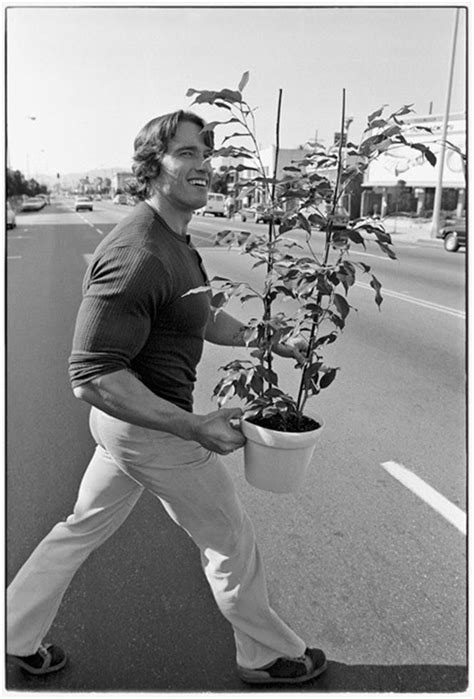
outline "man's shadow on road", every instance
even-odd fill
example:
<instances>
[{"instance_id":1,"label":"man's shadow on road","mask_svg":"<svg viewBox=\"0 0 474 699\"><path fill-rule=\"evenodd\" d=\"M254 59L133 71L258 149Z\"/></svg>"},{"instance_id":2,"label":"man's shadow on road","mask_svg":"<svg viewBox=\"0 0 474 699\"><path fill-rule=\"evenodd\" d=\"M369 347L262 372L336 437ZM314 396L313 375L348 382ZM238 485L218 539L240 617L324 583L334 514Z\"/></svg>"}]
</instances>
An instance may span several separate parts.
<instances>
[{"instance_id":1,"label":"man's shadow on road","mask_svg":"<svg viewBox=\"0 0 474 699\"><path fill-rule=\"evenodd\" d=\"M467 668L463 666L435 665L348 665L344 663L329 660L326 672L319 677L302 685L285 685L281 684L263 685L247 685L240 681L231 667L222 668L220 678L209 676L205 687L199 688L207 691L232 692L321 692L351 692L434 693L462 692L468 688ZM16 667L10 675L7 687L11 689L45 691L58 688L57 683L49 677L29 678ZM67 679L64 686L60 683L61 689L66 689L68 685ZM191 682L191 690L200 691Z\"/></svg>"},{"instance_id":2,"label":"man's shadow on road","mask_svg":"<svg viewBox=\"0 0 474 699\"><path fill-rule=\"evenodd\" d=\"M322 692L395 692L401 693L416 692L459 692L467 690L467 668L463 666L435 665L350 665L335 661L328 660L328 667L325 673L313 681L300 686L296 685L275 685L261 686L259 691L299 691ZM258 687L252 687L251 691L255 692Z\"/></svg>"}]
</instances>

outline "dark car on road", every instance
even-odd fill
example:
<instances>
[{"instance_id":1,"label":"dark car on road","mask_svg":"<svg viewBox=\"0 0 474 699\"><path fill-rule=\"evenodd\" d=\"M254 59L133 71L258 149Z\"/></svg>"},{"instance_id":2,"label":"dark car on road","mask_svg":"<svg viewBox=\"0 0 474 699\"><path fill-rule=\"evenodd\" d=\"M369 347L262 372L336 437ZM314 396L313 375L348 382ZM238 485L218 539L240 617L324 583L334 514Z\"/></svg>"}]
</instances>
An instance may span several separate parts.
<instances>
[{"instance_id":1,"label":"dark car on road","mask_svg":"<svg viewBox=\"0 0 474 699\"><path fill-rule=\"evenodd\" d=\"M113 204L122 205L127 205L128 203L128 198L126 194L124 193L119 193L114 196L113 200Z\"/></svg>"},{"instance_id":2,"label":"dark car on road","mask_svg":"<svg viewBox=\"0 0 474 699\"><path fill-rule=\"evenodd\" d=\"M248 220L257 223L261 222L267 223L271 220L272 212L273 214L275 223L280 224L284 214L283 210L277 207L273 209L264 205L259 204L248 207L243 207L238 213L238 214L243 222Z\"/></svg>"},{"instance_id":3,"label":"dark car on road","mask_svg":"<svg viewBox=\"0 0 474 699\"><path fill-rule=\"evenodd\" d=\"M461 246L466 247L466 221L465 217L454 217L452 218L447 218L439 229L436 237L444 240L444 247L447 252L456 252Z\"/></svg>"}]
</instances>

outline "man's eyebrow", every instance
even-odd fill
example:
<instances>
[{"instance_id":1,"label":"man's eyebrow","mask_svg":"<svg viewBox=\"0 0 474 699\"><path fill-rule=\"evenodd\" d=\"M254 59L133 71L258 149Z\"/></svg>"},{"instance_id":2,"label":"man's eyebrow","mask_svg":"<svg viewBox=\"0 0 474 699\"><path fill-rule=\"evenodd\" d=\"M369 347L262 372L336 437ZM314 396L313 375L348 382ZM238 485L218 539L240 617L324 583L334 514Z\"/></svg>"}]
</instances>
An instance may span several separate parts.
<instances>
[{"instance_id":1,"label":"man's eyebrow","mask_svg":"<svg viewBox=\"0 0 474 699\"><path fill-rule=\"evenodd\" d=\"M190 150L194 151L198 150L198 146L194 145L179 144L176 146L176 150L180 151L185 150Z\"/></svg>"},{"instance_id":2,"label":"man's eyebrow","mask_svg":"<svg viewBox=\"0 0 474 699\"><path fill-rule=\"evenodd\" d=\"M174 148L178 151L189 150L196 151L200 148L199 147L195 145L177 144ZM205 150L211 152L212 152L212 148L208 146L205 146Z\"/></svg>"}]
</instances>

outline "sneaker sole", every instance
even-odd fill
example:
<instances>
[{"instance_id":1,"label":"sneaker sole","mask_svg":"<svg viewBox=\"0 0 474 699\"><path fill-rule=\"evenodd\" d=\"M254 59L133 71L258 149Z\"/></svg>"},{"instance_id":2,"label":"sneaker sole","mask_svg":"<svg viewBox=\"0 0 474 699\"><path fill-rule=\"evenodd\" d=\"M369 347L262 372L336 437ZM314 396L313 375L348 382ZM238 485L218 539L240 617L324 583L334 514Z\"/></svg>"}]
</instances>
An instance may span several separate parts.
<instances>
[{"instance_id":1,"label":"sneaker sole","mask_svg":"<svg viewBox=\"0 0 474 699\"><path fill-rule=\"evenodd\" d=\"M325 661L323 665L315 669L312 673L293 678L275 677L271 677L263 673L266 671L248 670L238 667L238 674L241 680L250 684L276 684L274 683L283 684L296 684L305 682L315 678L322 674L327 668L327 661ZM260 676L257 675L258 671L262 673Z\"/></svg>"},{"instance_id":2,"label":"sneaker sole","mask_svg":"<svg viewBox=\"0 0 474 699\"><path fill-rule=\"evenodd\" d=\"M64 657L62 661L55 665L51 666L47 668L36 668L23 661L18 657L12 656L8 656L8 661L11 663L16 665L29 674L36 675L42 675L58 671L64 667L67 661L67 657Z\"/></svg>"}]
</instances>

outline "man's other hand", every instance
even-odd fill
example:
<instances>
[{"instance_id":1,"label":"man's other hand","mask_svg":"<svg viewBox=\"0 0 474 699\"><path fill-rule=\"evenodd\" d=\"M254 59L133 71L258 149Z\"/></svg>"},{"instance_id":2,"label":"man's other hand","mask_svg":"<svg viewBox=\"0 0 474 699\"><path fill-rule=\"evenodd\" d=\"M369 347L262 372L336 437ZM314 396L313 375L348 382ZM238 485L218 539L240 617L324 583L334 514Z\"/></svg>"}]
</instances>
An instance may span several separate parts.
<instances>
[{"instance_id":1,"label":"man's other hand","mask_svg":"<svg viewBox=\"0 0 474 699\"><path fill-rule=\"evenodd\" d=\"M275 344L272 349L273 349L274 353L282 357L290 358L294 358L301 367L305 362L308 349L308 342L301 336L300 336L284 342Z\"/></svg>"}]
</instances>

